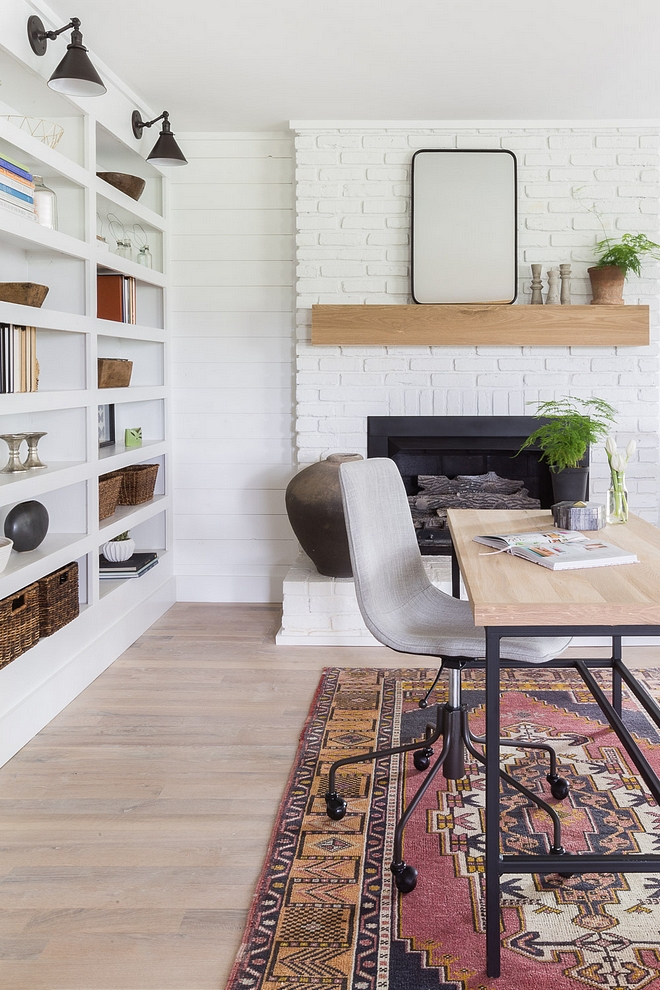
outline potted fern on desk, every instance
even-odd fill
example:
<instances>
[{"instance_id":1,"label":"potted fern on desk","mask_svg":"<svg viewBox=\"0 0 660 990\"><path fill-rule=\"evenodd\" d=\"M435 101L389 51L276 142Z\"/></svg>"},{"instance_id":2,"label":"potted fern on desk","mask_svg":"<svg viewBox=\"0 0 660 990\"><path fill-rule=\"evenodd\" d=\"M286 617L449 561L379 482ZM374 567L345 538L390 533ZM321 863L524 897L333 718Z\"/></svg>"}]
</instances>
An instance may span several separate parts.
<instances>
[{"instance_id":1,"label":"potted fern on desk","mask_svg":"<svg viewBox=\"0 0 660 990\"><path fill-rule=\"evenodd\" d=\"M609 403L596 397L586 399L569 397L564 397L558 400L550 400L540 404L535 417L548 420L529 436L522 445L519 452L534 445L542 450L541 459L549 464L552 482L554 501L577 501L586 499L588 483L588 467L583 463L589 446L606 437L614 420L615 411Z\"/></svg>"}]
</instances>

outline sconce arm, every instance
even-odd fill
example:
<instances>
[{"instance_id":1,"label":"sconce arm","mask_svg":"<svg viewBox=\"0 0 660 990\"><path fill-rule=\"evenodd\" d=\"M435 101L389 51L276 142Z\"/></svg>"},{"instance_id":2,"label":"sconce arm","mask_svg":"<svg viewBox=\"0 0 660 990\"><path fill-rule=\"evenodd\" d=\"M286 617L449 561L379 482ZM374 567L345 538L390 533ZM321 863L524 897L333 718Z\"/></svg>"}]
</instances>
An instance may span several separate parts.
<instances>
[{"instance_id":1,"label":"sconce arm","mask_svg":"<svg viewBox=\"0 0 660 990\"><path fill-rule=\"evenodd\" d=\"M137 139L141 138L143 129L146 127L150 128L154 124L162 120L164 121L163 128L166 132L170 128L168 111L164 111L157 117L150 121L143 121L139 111L134 110L132 114L132 127L134 135Z\"/></svg>"}]
</instances>

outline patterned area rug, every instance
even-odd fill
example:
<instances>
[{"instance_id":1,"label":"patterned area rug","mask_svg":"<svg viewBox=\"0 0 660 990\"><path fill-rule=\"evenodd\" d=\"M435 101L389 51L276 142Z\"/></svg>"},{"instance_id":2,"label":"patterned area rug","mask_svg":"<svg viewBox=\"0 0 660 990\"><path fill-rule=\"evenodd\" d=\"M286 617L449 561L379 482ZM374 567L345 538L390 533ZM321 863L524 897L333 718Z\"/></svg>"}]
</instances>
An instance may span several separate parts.
<instances>
[{"instance_id":1,"label":"patterned area rug","mask_svg":"<svg viewBox=\"0 0 660 990\"><path fill-rule=\"evenodd\" d=\"M502 977L492 981L485 974L483 859L484 778L475 762L467 761L465 779L448 781L439 773L406 828L404 858L419 869L418 887L405 897L397 893L390 872L394 824L404 797L408 799L422 780L409 755L347 768L338 781L339 792L349 800L346 818L336 823L326 818L324 797L329 764L338 758L420 736L435 714L421 711L416 703L432 682L435 670L328 669L322 677L280 811L241 947L226 990L302 990L309 987L343 990L615 990L660 989L660 874L507 876L502 878ZM575 671L511 669L502 671L502 734L523 740L551 740L559 752L560 773L572 783L569 797L561 803L550 798L544 755L518 749L502 750L509 772L556 807L562 821L564 846L571 851L660 851L660 812ZM502 851L548 851L551 838L548 816L503 784L501 828ZM626 721L656 770L660 769L660 735L630 697L625 695ZM483 673L463 672L473 731L483 732ZM660 676L650 672L640 676L657 699L660 695ZM446 701L441 684L431 701ZM605 688L609 675L597 674Z\"/></svg>"}]
</instances>

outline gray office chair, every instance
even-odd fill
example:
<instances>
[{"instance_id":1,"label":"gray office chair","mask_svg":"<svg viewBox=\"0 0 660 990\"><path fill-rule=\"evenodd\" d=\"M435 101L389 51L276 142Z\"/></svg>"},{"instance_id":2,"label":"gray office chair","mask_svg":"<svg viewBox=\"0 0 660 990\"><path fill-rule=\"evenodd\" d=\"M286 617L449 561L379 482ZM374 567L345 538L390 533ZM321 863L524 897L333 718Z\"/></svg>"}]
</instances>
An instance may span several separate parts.
<instances>
[{"instance_id":1,"label":"gray office chair","mask_svg":"<svg viewBox=\"0 0 660 990\"><path fill-rule=\"evenodd\" d=\"M464 777L464 747L481 763L486 762L482 752L475 747L485 739L471 734L461 690L461 668L485 656L485 636L482 629L475 627L469 603L447 595L431 585L423 565L403 482L394 461L383 457L343 463L340 468L340 482L358 604L366 625L378 641L400 653L437 657L441 663L435 682L419 705L424 708L443 670L448 671L448 703L437 707L435 728L428 724L424 739L339 760L330 767L325 807L330 818L340 820L346 813L347 803L336 791L336 773L340 767L413 751L415 767L422 772L430 767L433 743L443 736L442 750L396 826L392 868L397 888L405 894L416 887L417 870L403 861L403 831L407 821L441 767L449 780ZM514 638L501 640L501 658L528 664L540 664L550 661L567 648L570 638ZM501 740L501 745L546 751L551 761L547 777L553 797L562 800L569 792L568 782L557 774L556 751L547 744ZM502 769L500 776L550 815L554 832L551 853L563 856L560 821L553 808Z\"/></svg>"}]
</instances>

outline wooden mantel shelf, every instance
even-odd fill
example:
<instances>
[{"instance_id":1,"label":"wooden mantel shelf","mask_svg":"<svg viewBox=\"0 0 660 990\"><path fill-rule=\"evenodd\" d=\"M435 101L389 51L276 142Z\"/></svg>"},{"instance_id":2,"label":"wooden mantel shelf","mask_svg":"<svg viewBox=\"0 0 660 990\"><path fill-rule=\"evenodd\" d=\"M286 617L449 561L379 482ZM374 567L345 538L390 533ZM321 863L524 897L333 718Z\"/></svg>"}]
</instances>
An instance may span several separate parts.
<instances>
[{"instance_id":1,"label":"wooden mantel shelf","mask_svg":"<svg viewBox=\"0 0 660 990\"><path fill-rule=\"evenodd\" d=\"M313 305L312 310L312 345L446 345L508 345L527 346L578 345L607 346L616 345L643 346L649 344L649 306L633 305L610 306L604 305L549 306L472 304L468 305Z\"/></svg>"}]
</instances>

